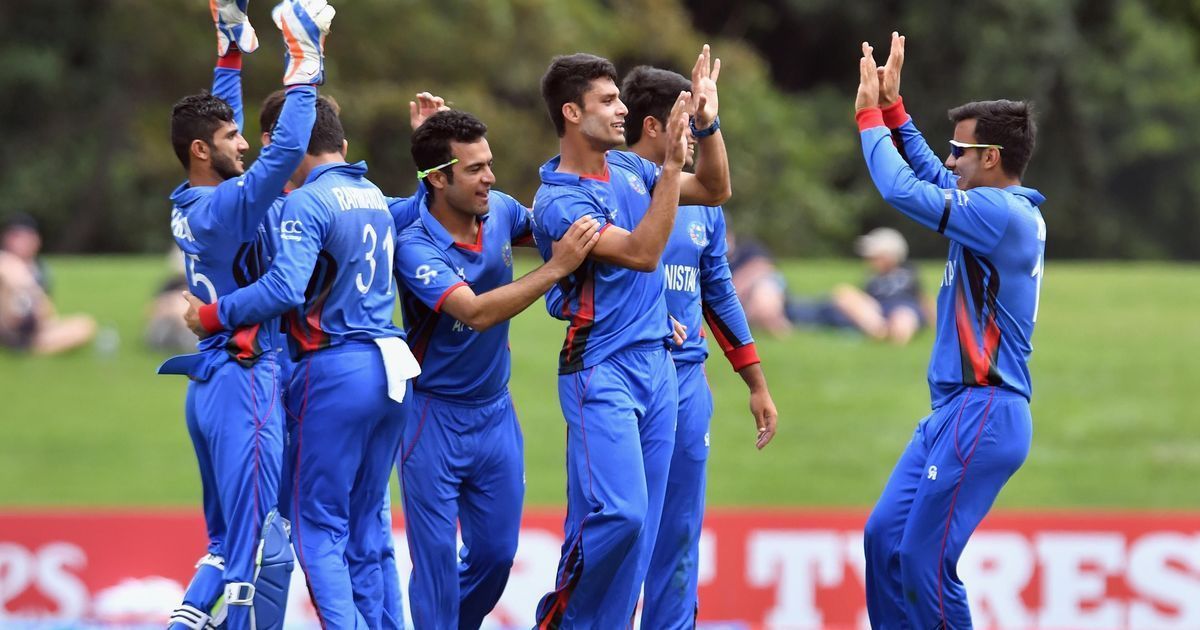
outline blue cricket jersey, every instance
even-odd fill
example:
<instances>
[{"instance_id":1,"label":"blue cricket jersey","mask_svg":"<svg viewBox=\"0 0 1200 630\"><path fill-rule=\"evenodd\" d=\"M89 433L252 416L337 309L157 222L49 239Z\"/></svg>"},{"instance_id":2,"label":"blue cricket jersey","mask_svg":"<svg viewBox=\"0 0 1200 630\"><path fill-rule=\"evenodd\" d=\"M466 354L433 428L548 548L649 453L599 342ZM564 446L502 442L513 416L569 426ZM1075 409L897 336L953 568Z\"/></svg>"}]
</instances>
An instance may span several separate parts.
<instances>
[{"instance_id":1,"label":"blue cricket jersey","mask_svg":"<svg viewBox=\"0 0 1200 630\"><path fill-rule=\"evenodd\" d=\"M285 320L293 357L351 340L368 341L383 337L404 337L392 321L394 294L392 268L395 252L395 226L389 200L365 177L366 163L349 164L340 162L320 166L310 173L303 186L289 194L283 206L280 224L281 251L270 270L255 284L220 299L215 314L224 328L267 319L286 311Z\"/></svg>"},{"instance_id":2,"label":"blue cricket jersey","mask_svg":"<svg viewBox=\"0 0 1200 630\"><path fill-rule=\"evenodd\" d=\"M1046 199L1037 190L1017 185L1005 188L979 187L965 191L957 189L957 177L943 166L909 119L898 130L903 157L885 126L873 126L860 131L864 154L874 183L888 202L919 223L950 238L950 249L938 296L936 335L928 375L933 408L938 408L966 386L1000 386L1030 398L1031 386L1028 362L1043 273L1046 229L1039 207Z\"/></svg>"},{"instance_id":3,"label":"blue cricket jersey","mask_svg":"<svg viewBox=\"0 0 1200 630\"><path fill-rule=\"evenodd\" d=\"M414 382L414 390L458 400L479 401L491 399L506 388L510 377L511 361L508 339L509 321L503 321L479 333L442 312L440 307L451 292L466 284L478 295L513 282L513 245L530 239L531 220L529 211L512 197L494 190L489 193L489 211L479 219L479 231L476 243L458 243L429 211L423 186L413 200L419 211L419 220L400 233L395 270L400 286L404 326L415 357L423 370Z\"/></svg>"},{"instance_id":4,"label":"blue cricket jersey","mask_svg":"<svg viewBox=\"0 0 1200 630\"><path fill-rule=\"evenodd\" d=\"M665 281L662 264L651 272L642 272L589 259L559 284L565 299L561 317L570 321L560 355L559 373L566 374L595 366L618 350L645 343L665 343L671 334L664 296ZM606 153L607 172L596 177L557 172L561 157L554 157L540 168L541 185L534 199L534 234L538 249L544 260L550 260L552 242L561 239L573 222L584 216L591 216L601 224L601 231L611 224L632 232L648 210L652 191L660 173L657 166L633 153L613 150Z\"/></svg>"},{"instance_id":5,"label":"blue cricket jersey","mask_svg":"<svg viewBox=\"0 0 1200 630\"><path fill-rule=\"evenodd\" d=\"M707 322L718 345L736 370L759 361L743 308L736 295L727 259L726 226L722 207L692 206L679 206L675 223L662 258L665 279L667 308L671 316L687 327L687 336L682 347L671 347L675 362L703 363L709 354L702 323Z\"/></svg>"},{"instance_id":6,"label":"blue cricket jersey","mask_svg":"<svg viewBox=\"0 0 1200 630\"><path fill-rule=\"evenodd\" d=\"M185 256L185 270L190 291L201 300L210 303L251 284L265 272L266 264L262 234L264 220L286 182L305 154L315 117L316 89L310 86L289 88L272 142L244 174L215 186L192 186L184 182L171 194L172 208L171 228L174 240ZM201 351L222 348L245 366L278 344L276 323L255 320L231 331L222 331L201 341L198 346ZM231 70L218 68L214 81L215 92L233 107L240 128L242 111L240 81L231 81Z\"/></svg>"}]
</instances>

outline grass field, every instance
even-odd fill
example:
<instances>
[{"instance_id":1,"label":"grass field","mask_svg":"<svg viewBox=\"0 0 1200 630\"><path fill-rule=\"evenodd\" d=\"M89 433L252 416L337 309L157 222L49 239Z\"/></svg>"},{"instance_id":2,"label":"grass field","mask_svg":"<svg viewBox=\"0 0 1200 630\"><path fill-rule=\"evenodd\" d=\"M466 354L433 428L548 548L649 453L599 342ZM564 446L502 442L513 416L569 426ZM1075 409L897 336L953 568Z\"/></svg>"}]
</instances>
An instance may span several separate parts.
<instances>
[{"instance_id":1,"label":"grass field","mask_svg":"<svg viewBox=\"0 0 1200 630\"><path fill-rule=\"evenodd\" d=\"M1034 444L1029 459L1000 498L1000 507L1072 508L1077 507L1200 509L1200 414L1187 398L1200 384L1200 267L1168 264L1060 263L1048 267L1034 346ZM142 348L141 335L145 304L165 273L159 257L58 258L51 261L60 311L88 311L120 335L119 349L104 355L90 349L65 357L39 359L0 354L0 506L125 506L196 505L199 500L198 476L182 418L183 378L153 375L162 356ZM715 505L870 506L929 400L923 375L933 335L925 333L906 349L877 345L845 333L803 332L785 340L760 339L759 347L781 417L779 437L763 452L755 452L744 387L721 356L711 358L708 372L716 398L708 500ZM554 368L562 330L537 304L513 324L514 375L512 389L525 431L529 505L557 505L563 502L563 424L558 412ZM838 281L858 282L861 270L855 262L794 261L784 269L796 293L819 293ZM930 287L941 270L940 260L922 267Z\"/></svg>"}]
</instances>

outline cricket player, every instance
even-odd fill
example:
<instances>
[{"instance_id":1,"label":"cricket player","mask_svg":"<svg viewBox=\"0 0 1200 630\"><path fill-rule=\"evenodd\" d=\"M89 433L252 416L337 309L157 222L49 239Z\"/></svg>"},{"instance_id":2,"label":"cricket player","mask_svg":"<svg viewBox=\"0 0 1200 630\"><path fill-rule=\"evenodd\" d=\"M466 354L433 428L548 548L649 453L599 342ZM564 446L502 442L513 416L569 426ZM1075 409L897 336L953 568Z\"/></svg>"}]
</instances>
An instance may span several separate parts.
<instances>
[{"instance_id":1,"label":"cricket player","mask_svg":"<svg viewBox=\"0 0 1200 630\"><path fill-rule=\"evenodd\" d=\"M412 377L420 370L392 321L395 292L391 271L395 253L395 225L389 202L366 177L366 165L345 163L346 141L340 120L328 101L318 100L316 120L306 155L291 179L294 187L283 206L280 225L281 250L270 270L258 282L199 309L195 316L204 331L219 331L284 314L292 353L298 362L287 394L288 415L295 420L295 449L290 499L297 556L306 574L312 599L323 626L342 628L395 628L401 624L382 603L388 588L381 567L387 552L386 532L381 525L388 475L400 438L402 402Z\"/></svg>"},{"instance_id":2,"label":"cricket player","mask_svg":"<svg viewBox=\"0 0 1200 630\"><path fill-rule=\"evenodd\" d=\"M212 616L220 608L229 628L281 627L291 564L285 526L274 516L282 455L282 409L278 402L279 370L273 355L279 343L277 322L254 323L203 339L196 354L171 359L159 372L184 373L190 377L186 407L187 424L197 456L204 495L204 509L210 544L181 605L171 614L172 627L199 628L220 622ZM240 155L249 147L242 136L241 53L255 50L258 40L245 14L246 2L221 1L210 4L218 36L218 66L214 74L214 93L187 96L174 106L171 122L172 143L189 179L172 193L172 234L185 256L188 288L210 302L254 281L264 269L260 236L263 220L283 185L302 159L314 119L315 85L319 84L323 40L335 11L323 0L290 1L282 6L280 23L288 53L283 83L288 89L274 144L264 150L251 169L243 169Z\"/></svg>"},{"instance_id":3,"label":"cricket player","mask_svg":"<svg viewBox=\"0 0 1200 630\"><path fill-rule=\"evenodd\" d=\"M562 282L564 316L570 320L559 363L559 399L567 425L568 514L564 526L565 539L554 589L541 600L536 616L540 628L618 628L630 624L657 532L673 448L678 401L675 368L665 347L671 333L665 298L665 277L659 260L674 224L678 203L717 205L728 199L730 187L727 160L719 128L716 82L720 67L705 46L692 71L696 94L679 93L667 119L667 150L662 168L632 153L611 150L623 143L626 108L620 98L615 69L609 61L585 53L554 58L542 81L542 94L560 139L560 154L541 167L542 184L534 200L535 236L543 260L551 257L550 243L561 239L580 217L591 216L601 224L600 238L585 264ZM683 173L689 121L703 147L694 175Z\"/></svg>"},{"instance_id":4,"label":"cricket player","mask_svg":"<svg viewBox=\"0 0 1200 630\"><path fill-rule=\"evenodd\" d=\"M599 238L597 220L583 216L552 248L554 254L547 263L513 282L513 245L532 244L530 212L513 198L493 189L492 155L483 122L463 111L445 111L432 116L412 134L412 154L423 184L414 200L420 219L401 233L397 248L396 275L400 282L405 327L422 370L414 385L397 466L401 473L407 536L414 567L409 587L412 617L417 628L478 628L503 593L516 551L524 492L523 439L508 387L511 368L507 322L579 266ZM456 536L460 522L464 549L459 563Z\"/></svg>"},{"instance_id":5,"label":"cricket player","mask_svg":"<svg viewBox=\"0 0 1200 630\"><path fill-rule=\"evenodd\" d=\"M963 548L1008 479L1024 462L1031 444L1029 355L1044 267L1046 228L1039 210L1044 195L1020 183L1035 143L1035 126L1029 104L1004 100L967 103L948 112L955 125L949 156L942 165L906 113L898 91L905 39L893 32L889 58L884 68L877 69L870 46L864 42L855 110L869 173L885 200L912 219L950 239L949 255L938 298L936 336L928 374L933 412L917 425L865 527L867 601L871 624L877 628L971 628L967 594L955 568Z\"/></svg>"},{"instance_id":6,"label":"cricket player","mask_svg":"<svg viewBox=\"0 0 1200 630\"><path fill-rule=\"evenodd\" d=\"M724 212L720 206L681 205L662 257L666 283L666 302L669 313L687 329L683 344L672 349L679 390L678 420L663 512L646 580L641 627L650 630L694 627L698 611L697 595L699 543L705 503L706 471L713 402L703 365L709 353L701 322L706 321L725 357L746 383L750 393L750 409L757 427L756 447L763 448L775 435L777 414L747 321L733 286L726 256ZM632 152L655 164L663 165L668 148L667 116L678 93L692 90L691 82L675 72L640 65L627 74L621 86L621 97L628 107L625 129L626 144ZM694 141L690 141L684 167L691 167L694 160Z\"/></svg>"}]
</instances>

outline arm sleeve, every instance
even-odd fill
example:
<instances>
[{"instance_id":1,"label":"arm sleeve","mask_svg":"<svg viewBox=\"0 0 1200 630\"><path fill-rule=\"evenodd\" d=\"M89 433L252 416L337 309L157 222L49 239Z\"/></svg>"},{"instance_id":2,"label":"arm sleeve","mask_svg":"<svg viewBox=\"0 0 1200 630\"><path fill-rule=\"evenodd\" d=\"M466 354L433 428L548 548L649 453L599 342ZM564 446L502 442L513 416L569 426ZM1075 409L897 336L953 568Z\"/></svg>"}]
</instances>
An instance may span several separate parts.
<instances>
[{"instance_id":1,"label":"arm sleeve","mask_svg":"<svg viewBox=\"0 0 1200 630\"><path fill-rule=\"evenodd\" d=\"M542 211L538 219L542 229L554 241L560 240L573 223L584 216L590 216L600 223L601 232L609 225L608 218L603 208L586 193L572 191L561 195L550 201Z\"/></svg>"},{"instance_id":2,"label":"arm sleeve","mask_svg":"<svg viewBox=\"0 0 1200 630\"><path fill-rule=\"evenodd\" d=\"M564 302L562 289L555 283L544 295L547 312L550 316L560 320L568 321L571 314L563 312Z\"/></svg>"},{"instance_id":3,"label":"arm sleeve","mask_svg":"<svg viewBox=\"0 0 1200 630\"><path fill-rule=\"evenodd\" d=\"M277 316L291 308L303 304L307 287L328 228L330 219L325 210L301 189L290 194L281 211L281 226L289 227L281 237L280 251L273 264L264 276L255 282L219 299L216 303L218 319L222 327L229 329L261 322Z\"/></svg>"},{"instance_id":4,"label":"arm sleeve","mask_svg":"<svg viewBox=\"0 0 1200 630\"><path fill-rule=\"evenodd\" d=\"M736 295L727 259L726 228L723 212L720 208L714 208L713 233L700 258L701 302L704 317L716 341L736 372L749 365L760 362L743 308Z\"/></svg>"},{"instance_id":5,"label":"arm sleeve","mask_svg":"<svg viewBox=\"0 0 1200 630\"><path fill-rule=\"evenodd\" d=\"M909 117L904 123L892 131L893 136L898 142L898 146L904 159L908 162L918 179L934 184L941 188L956 188L958 177L945 167L943 163L929 146L923 136Z\"/></svg>"},{"instance_id":6,"label":"arm sleeve","mask_svg":"<svg viewBox=\"0 0 1200 630\"><path fill-rule=\"evenodd\" d=\"M311 86L289 88L271 143L265 147L253 164L242 176L225 181L216 188L212 206L216 221L243 241L250 240L254 235L265 214L305 155L315 118L316 89Z\"/></svg>"},{"instance_id":7,"label":"arm sleeve","mask_svg":"<svg viewBox=\"0 0 1200 630\"><path fill-rule=\"evenodd\" d=\"M505 196L505 199L509 206L511 222L511 244L518 246L533 246L532 230L533 226L532 211L513 198Z\"/></svg>"},{"instance_id":8,"label":"arm sleeve","mask_svg":"<svg viewBox=\"0 0 1200 630\"><path fill-rule=\"evenodd\" d=\"M232 50L225 56L218 58L214 73L212 87L212 94L223 100L233 109L235 122L239 130L244 132L244 109L241 78L242 59L240 51Z\"/></svg>"},{"instance_id":9,"label":"arm sleeve","mask_svg":"<svg viewBox=\"0 0 1200 630\"><path fill-rule=\"evenodd\" d=\"M1004 192L998 189L981 187L968 191L946 188L918 179L909 164L904 161L893 144L886 128L881 125L863 129L860 133L865 158L873 181L885 200L903 213L927 228L937 231L973 250L986 255L992 252L1007 228L1009 213Z\"/></svg>"},{"instance_id":10,"label":"arm sleeve","mask_svg":"<svg viewBox=\"0 0 1200 630\"><path fill-rule=\"evenodd\" d=\"M457 288L469 285L459 277L445 259L442 252L435 246L422 239L409 236L402 240L396 252L396 275L417 298L436 312L440 312L446 297Z\"/></svg>"},{"instance_id":11,"label":"arm sleeve","mask_svg":"<svg viewBox=\"0 0 1200 630\"><path fill-rule=\"evenodd\" d=\"M400 234L408 227L417 221L419 217L419 195L414 195L410 197L387 197L386 199L396 230L396 234Z\"/></svg>"}]
</instances>

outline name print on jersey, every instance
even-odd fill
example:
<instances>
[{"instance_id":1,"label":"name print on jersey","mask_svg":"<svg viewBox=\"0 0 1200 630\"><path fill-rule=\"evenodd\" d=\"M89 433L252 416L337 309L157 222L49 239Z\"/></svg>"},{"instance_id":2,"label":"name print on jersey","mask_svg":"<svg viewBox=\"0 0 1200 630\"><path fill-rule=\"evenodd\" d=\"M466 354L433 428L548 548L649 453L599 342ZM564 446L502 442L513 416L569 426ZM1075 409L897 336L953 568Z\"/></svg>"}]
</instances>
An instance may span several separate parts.
<instances>
[{"instance_id":1,"label":"name print on jersey","mask_svg":"<svg viewBox=\"0 0 1200 630\"><path fill-rule=\"evenodd\" d=\"M372 209L385 211L389 210L386 200L378 189L374 188L344 187L335 187L330 190L337 200L341 210L346 211L360 209Z\"/></svg>"},{"instance_id":2,"label":"name print on jersey","mask_svg":"<svg viewBox=\"0 0 1200 630\"><path fill-rule=\"evenodd\" d=\"M697 280L699 272L698 268L685 265L679 265L665 264L664 268L666 287L668 290L692 292L697 291Z\"/></svg>"}]
</instances>

